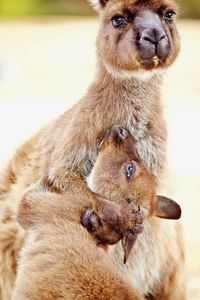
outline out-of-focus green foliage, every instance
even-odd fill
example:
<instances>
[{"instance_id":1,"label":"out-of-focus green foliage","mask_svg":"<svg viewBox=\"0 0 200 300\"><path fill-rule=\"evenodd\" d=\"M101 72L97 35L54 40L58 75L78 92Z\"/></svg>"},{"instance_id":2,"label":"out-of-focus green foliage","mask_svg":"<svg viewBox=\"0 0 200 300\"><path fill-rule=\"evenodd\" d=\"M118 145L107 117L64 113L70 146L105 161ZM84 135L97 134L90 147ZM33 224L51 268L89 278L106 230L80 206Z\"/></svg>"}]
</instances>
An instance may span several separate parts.
<instances>
[{"instance_id":1,"label":"out-of-focus green foliage","mask_svg":"<svg viewBox=\"0 0 200 300\"><path fill-rule=\"evenodd\" d=\"M94 12L89 5L86 0L0 0L0 16L12 16L35 15L90 15L94 14ZM176 0L180 5L181 17L200 18L200 0Z\"/></svg>"},{"instance_id":2,"label":"out-of-focus green foliage","mask_svg":"<svg viewBox=\"0 0 200 300\"><path fill-rule=\"evenodd\" d=\"M177 0L178 5L179 3L180 9L180 15L181 17L192 18L200 18L200 0Z\"/></svg>"},{"instance_id":3,"label":"out-of-focus green foliage","mask_svg":"<svg viewBox=\"0 0 200 300\"><path fill-rule=\"evenodd\" d=\"M86 0L0 0L0 16L24 16L29 15L27 16L42 15L93 15L94 13L93 9L90 6Z\"/></svg>"}]
</instances>

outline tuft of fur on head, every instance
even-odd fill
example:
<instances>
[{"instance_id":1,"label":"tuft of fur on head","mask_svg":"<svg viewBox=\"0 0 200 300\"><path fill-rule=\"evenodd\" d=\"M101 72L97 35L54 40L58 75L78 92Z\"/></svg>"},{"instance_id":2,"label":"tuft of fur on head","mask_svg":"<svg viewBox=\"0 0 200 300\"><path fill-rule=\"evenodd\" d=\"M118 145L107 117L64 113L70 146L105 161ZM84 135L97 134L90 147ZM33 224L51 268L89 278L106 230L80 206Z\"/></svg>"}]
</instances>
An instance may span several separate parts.
<instances>
[{"instance_id":1,"label":"tuft of fur on head","mask_svg":"<svg viewBox=\"0 0 200 300\"><path fill-rule=\"evenodd\" d=\"M106 2L108 2L108 0L88 0L88 1L94 9L98 11L99 12L102 8L103 7L105 6Z\"/></svg>"}]
</instances>

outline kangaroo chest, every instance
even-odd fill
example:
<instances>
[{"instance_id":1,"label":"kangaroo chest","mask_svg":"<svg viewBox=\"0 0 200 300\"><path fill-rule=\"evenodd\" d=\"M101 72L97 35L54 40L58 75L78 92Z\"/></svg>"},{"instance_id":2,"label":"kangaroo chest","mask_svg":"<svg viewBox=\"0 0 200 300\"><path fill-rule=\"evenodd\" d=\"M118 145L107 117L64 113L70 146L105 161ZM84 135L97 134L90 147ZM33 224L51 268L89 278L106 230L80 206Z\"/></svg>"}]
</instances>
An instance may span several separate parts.
<instances>
[{"instance_id":1,"label":"kangaroo chest","mask_svg":"<svg viewBox=\"0 0 200 300\"><path fill-rule=\"evenodd\" d=\"M163 223L159 229L155 228L158 224L157 225L147 222L145 225L145 229L143 233L139 235L133 249L128 261L126 265L123 264L123 256L124 254L120 243L114 246L110 247L109 254L122 272L132 284L133 286L137 288L140 293L144 295L152 294L153 295L161 282L161 278L166 267L166 262L167 256L165 252L165 243L160 237L164 234L169 235L167 228L168 228L167 224ZM158 222L163 222L159 220Z\"/></svg>"}]
</instances>

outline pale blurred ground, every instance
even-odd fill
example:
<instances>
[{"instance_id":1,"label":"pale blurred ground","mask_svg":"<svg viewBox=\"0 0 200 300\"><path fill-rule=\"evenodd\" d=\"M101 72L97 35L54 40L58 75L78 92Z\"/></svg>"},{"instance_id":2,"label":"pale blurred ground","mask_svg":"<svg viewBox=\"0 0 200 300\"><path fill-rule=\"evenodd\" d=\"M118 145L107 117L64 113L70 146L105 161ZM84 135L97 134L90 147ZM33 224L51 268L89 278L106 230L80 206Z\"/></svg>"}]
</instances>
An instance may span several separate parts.
<instances>
[{"instance_id":1,"label":"pale blurred ground","mask_svg":"<svg viewBox=\"0 0 200 300\"><path fill-rule=\"evenodd\" d=\"M94 73L95 61L94 44L98 23L96 19L65 19L38 19L20 22L0 22L0 159L2 165L18 144L43 124L65 110L82 96ZM183 205L183 217L187 254L187 266L189 281L189 299L200 299L200 133L200 22L194 21L180 21L179 26L182 38L182 51L179 59L167 75L163 93L169 130L169 159L170 179L167 185L167 192Z\"/></svg>"}]
</instances>

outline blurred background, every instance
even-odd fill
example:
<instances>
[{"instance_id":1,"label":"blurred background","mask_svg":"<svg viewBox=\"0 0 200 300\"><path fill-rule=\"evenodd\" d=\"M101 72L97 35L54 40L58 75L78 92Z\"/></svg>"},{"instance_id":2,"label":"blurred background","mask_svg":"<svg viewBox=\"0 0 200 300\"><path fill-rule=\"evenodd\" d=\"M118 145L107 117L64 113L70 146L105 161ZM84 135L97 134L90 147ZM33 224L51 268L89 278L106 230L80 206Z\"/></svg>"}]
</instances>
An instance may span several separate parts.
<instances>
[{"instance_id":1,"label":"blurred background","mask_svg":"<svg viewBox=\"0 0 200 300\"><path fill-rule=\"evenodd\" d=\"M83 16L83 15L87 16L94 15L94 11L86 4L86 0L0 0L0 12L1 16L7 16L11 17L16 16L21 17L19 16L48 15L73 15L71 16L78 15ZM196 18L200 18L200 5L199 0L177 0L181 10L182 17Z\"/></svg>"},{"instance_id":2,"label":"blurred background","mask_svg":"<svg viewBox=\"0 0 200 300\"><path fill-rule=\"evenodd\" d=\"M41 126L64 111L74 103L82 96L93 77L95 70L95 38L98 27L98 17L85 0L0 0L0 140L0 165L3 166L17 146ZM182 50L178 60L167 73L163 89L163 98L169 133L168 155L169 159L169 175L166 181L165 193L177 200L183 206L183 215L182 220L184 227L187 256L188 289L189 299L195 300L200 299L200 165L200 27L200 0L180 0L181 19L177 21L182 41Z\"/></svg>"}]
</instances>

